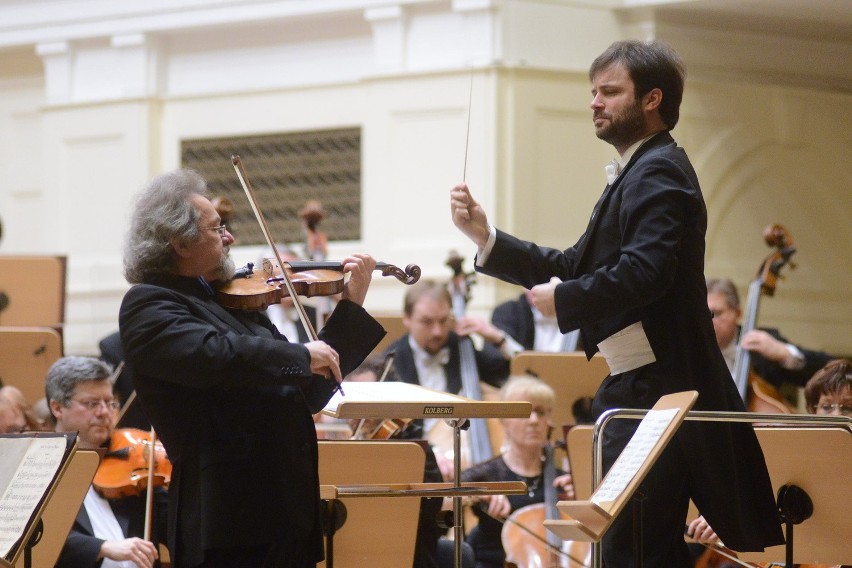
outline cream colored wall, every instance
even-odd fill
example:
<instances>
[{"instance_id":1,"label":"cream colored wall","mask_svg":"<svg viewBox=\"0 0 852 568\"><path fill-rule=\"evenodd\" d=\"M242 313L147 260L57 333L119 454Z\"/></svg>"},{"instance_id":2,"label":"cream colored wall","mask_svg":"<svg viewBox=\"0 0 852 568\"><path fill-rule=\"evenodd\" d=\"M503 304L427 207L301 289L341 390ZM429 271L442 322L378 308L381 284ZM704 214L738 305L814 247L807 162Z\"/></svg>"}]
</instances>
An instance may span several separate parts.
<instances>
[{"instance_id":1,"label":"cream colored wall","mask_svg":"<svg viewBox=\"0 0 852 568\"><path fill-rule=\"evenodd\" d=\"M40 47L44 63L30 51L0 52L0 216L5 224L0 254L66 254L69 258L66 352L95 353L97 340L117 327L117 310L126 285L121 275L121 246L132 196L150 176L178 165L181 139L354 126L362 127L362 240L331 244L332 257L360 249L395 264L419 263L426 277L446 278L450 271L443 265L451 248L460 250L470 271L474 250L450 224L447 190L464 177L498 226L546 245L563 247L576 242L604 185L603 166L614 155L613 149L593 136L585 68L590 57L619 36L618 18L605 8L573 8L544 3L509 3L494 11L486 4L460 2L412 10L370 12L368 26L360 14L318 29L322 42L279 46L274 21L255 34L222 35L222 30L174 31L171 37L131 34L90 46L85 42ZM849 172L841 168L850 140L842 118L851 96L748 83L748 74L721 79L692 72L675 138L687 149L699 173L709 209L707 275L731 275L744 291L760 260L770 252L760 240L766 223L781 222L790 230L799 249L798 266L763 305L761 322L779 326L790 338L808 346L849 354L850 310L845 281L849 271ZM518 293L516 288L480 276L470 311L486 317L495 303ZM402 306L403 285L376 275L366 306L373 311L396 311ZM232 251L239 262L255 259L259 250L239 247ZM295 34L301 27L296 19L283 28ZM67 73L76 78L66 86L55 83ZM346 68L333 65L344 49ZM254 69L245 64L255 59L266 63ZM85 77L115 78L89 84ZM107 44L122 52L110 57ZM304 66L313 56L320 67ZM112 100L96 98L99 88ZM375 47L374 61L363 59Z\"/></svg>"}]
</instances>

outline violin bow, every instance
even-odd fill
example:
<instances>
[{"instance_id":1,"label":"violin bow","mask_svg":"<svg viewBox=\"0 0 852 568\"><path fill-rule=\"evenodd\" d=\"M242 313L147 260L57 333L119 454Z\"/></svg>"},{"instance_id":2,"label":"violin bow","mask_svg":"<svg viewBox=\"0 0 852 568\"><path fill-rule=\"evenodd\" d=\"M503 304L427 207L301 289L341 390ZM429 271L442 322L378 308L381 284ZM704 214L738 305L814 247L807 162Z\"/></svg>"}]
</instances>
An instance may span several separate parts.
<instances>
[{"instance_id":1,"label":"violin bow","mask_svg":"<svg viewBox=\"0 0 852 568\"><path fill-rule=\"evenodd\" d=\"M265 238L276 259L281 270L283 280L299 316L301 322L310 340L318 341L318 334L311 323L288 274L280 254L272 239L267 223L256 201L255 195L247 174L239 156L234 154L231 159L235 171ZM337 382L337 388L343 396L342 386Z\"/></svg>"}]
</instances>

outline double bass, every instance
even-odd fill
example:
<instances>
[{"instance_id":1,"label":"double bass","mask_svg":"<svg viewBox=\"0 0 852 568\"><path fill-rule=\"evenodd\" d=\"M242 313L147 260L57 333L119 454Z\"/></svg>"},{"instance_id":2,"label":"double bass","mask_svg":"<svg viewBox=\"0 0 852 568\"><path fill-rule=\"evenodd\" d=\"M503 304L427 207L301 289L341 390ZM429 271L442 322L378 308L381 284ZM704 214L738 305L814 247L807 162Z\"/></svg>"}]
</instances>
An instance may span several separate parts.
<instances>
[{"instance_id":1,"label":"double bass","mask_svg":"<svg viewBox=\"0 0 852 568\"><path fill-rule=\"evenodd\" d=\"M759 304L761 295L773 296L782 269L789 264L793 267L790 259L796 251L790 234L782 225L774 224L764 228L763 236L766 244L777 249L765 258L757 272L756 278L750 283L747 302L740 334L740 339L756 328ZM751 370L751 353L739 343L737 347L734 366L733 379L748 411L760 413L791 413L792 409L772 385Z\"/></svg>"}]
</instances>

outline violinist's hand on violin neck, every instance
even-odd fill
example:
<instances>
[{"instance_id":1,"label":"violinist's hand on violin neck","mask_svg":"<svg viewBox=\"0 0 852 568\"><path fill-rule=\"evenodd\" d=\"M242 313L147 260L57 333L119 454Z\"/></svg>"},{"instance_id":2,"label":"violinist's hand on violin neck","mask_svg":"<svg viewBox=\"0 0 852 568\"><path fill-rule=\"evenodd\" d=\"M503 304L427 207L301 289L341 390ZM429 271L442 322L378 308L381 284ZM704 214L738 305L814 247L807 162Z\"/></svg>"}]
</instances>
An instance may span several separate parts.
<instances>
[{"instance_id":1,"label":"violinist's hand on violin neck","mask_svg":"<svg viewBox=\"0 0 852 568\"><path fill-rule=\"evenodd\" d=\"M487 217L484 210L477 201L473 198L467 185L463 183L454 187L451 191L451 213L454 224L481 249L485 247L490 233Z\"/></svg>"},{"instance_id":2,"label":"violinist's hand on violin neck","mask_svg":"<svg viewBox=\"0 0 852 568\"><path fill-rule=\"evenodd\" d=\"M372 277L372 274L376 266L376 260L369 255L361 253L356 253L351 256L343 260L343 272L351 274L343 290L343 298L353 302L359 305L363 305Z\"/></svg>"},{"instance_id":3,"label":"violinist's hand on violin neck","mask_svg":"<svg viewBox=\"0 0 852 568\"><path fill-rule=\"evenodd\" d=\"M339 364L339 356L337 352L326 343L322 341L313 341L305 344L311 356L310 366L312 373L322 375L328 378L332 378L340 383L343 379Z\"/></svg>"}]
</instances>

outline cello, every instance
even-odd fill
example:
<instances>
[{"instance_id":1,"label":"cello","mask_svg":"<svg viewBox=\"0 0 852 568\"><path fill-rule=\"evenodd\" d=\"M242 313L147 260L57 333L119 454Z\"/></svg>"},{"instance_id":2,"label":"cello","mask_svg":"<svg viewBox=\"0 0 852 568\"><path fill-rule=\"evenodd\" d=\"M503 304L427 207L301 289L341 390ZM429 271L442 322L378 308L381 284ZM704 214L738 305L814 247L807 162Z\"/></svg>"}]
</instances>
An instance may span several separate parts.
<instances>
[{"instance_id":1,"label":"cello","mask_svg":"<svg viewBox=\"0 0 852 568\"><path fill-rule=\"evenodd\" d=\"M562 543L561 539L553 533L545 529L543 522L547 520L559 519L561 515L557 507L558 495L554 486L555 472L553 460L553 446L549 443L543 447L544 460L542 466L544 493L544 502L525 506L513 512L504 523L501 538L506 555L505 568L525 568L529 567L552 568L587 568L591 566L591 543L576 541Z\"/></svg>"},{"instance_id":2,"label":"cello","mask_svg":"<svg viewBox=\"0 0 852 568\"><path fill-rule=\"evenodd\" d=\"M795 268L790 259L796 251L790 234L782 225L774 224L764 228L763 236L766 244L777 249L765 258L758 270L756 278L750 283L740 338L756 328L760 296L764 294L772 296L782 269L788 264ZM751 353L739 343L736 350L733 377L735 383L748 411L760 413L778 413L787 414L793 411L774 386L751 370Z\"/></svg>"}]
</instances>

